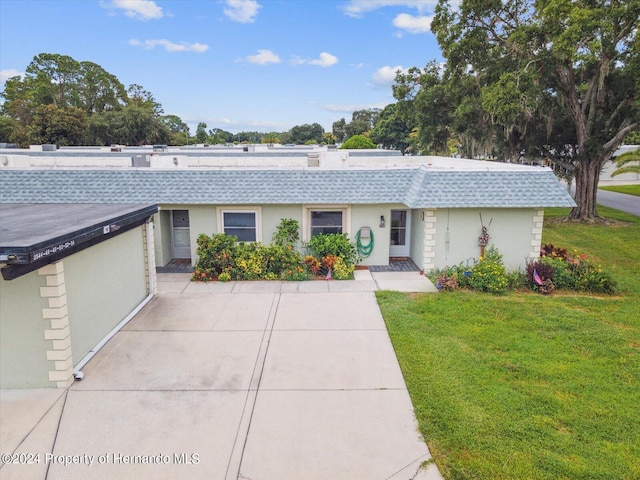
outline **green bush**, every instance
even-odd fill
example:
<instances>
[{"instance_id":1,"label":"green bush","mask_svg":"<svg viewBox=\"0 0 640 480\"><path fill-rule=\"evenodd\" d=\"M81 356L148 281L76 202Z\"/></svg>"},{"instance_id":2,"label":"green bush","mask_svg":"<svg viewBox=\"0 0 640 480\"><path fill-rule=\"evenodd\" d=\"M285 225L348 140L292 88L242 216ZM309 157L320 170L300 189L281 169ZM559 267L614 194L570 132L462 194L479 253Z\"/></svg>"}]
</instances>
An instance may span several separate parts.
<instances>
[{"instance_id":1,"label":"green bush","mask_svg":"<svg viewBox=\"0 0 640 480\"><path fill-rule=\"evenodd\" d=\"M554 272L550 278L557 289L565 289L572 290L576 288L576 278L574 274L566 260L560 257L541 257L540 261L543 265L547 265L551 267Z\"/></svg>"},{"instance_id":2,"label":"green bush","mask_svg":"<svg viewBox=\"0 0 640 480\"><path fill-rule=\"evenodd\" d=\"M570 266L575 278L576 289L593 293L598 293L611 294L615 293L616 287L616 283L608 273L603 271L600 266L596 267L586 259L582 258L573 262Z\"/></svg>"},{"instance_id":3,"label":"green bush","mask_svg":"<svg viewBox=\"0 0 640 480\"><path fill-rule=\"evenodd\" d=\"M353 264L347 265L342 258L338 257L333 265L332 272L332 277L338 280L348 280L353 278L355 267Z\"/></svg>"},{"instance_id":4,"label":"green bush","mask_svg":"<svg viewBox=\"0 0 640 480\"><path fill-rule=\"evenodd\" d=\"M351 243L346 234L317 234L308 242L307 247L316 258L321 259L329 255L332 255L341 258L347 266L354 265L360 261L355 244Z\"/></svg>"},{"instance_id":5,"label":"green bush","mask_svg":"<svg viewBox=\"0 0 640 480\"><path fill-rule=\"evenodd\" d=\"M474 266L471 270L471 274L469 278L469 287L474 290L492 293L501 293L505 292L509 284L508 276L505 267L501 262L497 262L493 260L483 260Z\"/></svg>"},{"instance_id":6,"label":"green bush","mask_svg":"<svg viewBox=\"0 0 640 480\"><path fill-rule=\"evenodd\" d=\"M340 148L343 149L374 149L377 147L370 138L364 135L354 135L345 141Z\"/></svg>"},{"instance_id":7,"label":"green bush","mask_svg":"<svg viewBox=\"0 0 640 480\"><path fill-rule=\"evenodd\" d=\"M200 281L203 278L202 273L209 279L216 277L224 271L233 268L235 256L237 248L237 237L222 233L209 236L202 234L197 237L197 247L196 251L198 258L196 269L200 274L200 278L193 278Z\"/></svg>"},{"instance_id":8,"label":"green bush","mask_svg":"<svg viewBox=\"0 0 640 480\"><path fill-rule=\"evenodd\" d=\"M285 219L283 218L278 226L276 231L273 236L273 241L276 245L283 246L291 245L291 246L295 247L299 239L299 221L292 219Z\"/></svg>"}]
</instances>

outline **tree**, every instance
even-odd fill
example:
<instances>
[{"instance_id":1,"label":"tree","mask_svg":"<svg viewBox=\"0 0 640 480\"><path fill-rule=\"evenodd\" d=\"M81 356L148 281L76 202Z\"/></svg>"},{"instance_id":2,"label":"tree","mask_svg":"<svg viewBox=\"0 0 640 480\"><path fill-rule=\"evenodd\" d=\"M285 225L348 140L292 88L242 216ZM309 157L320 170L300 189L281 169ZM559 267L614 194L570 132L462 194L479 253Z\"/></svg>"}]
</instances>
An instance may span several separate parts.
<instances>
[{"instance_id":1,"label":"tree","mask_svg":"<svg viewBox=\"0 0 640 480\"><path fill-rule=\"evenodd\" d=\"M471 76L484 91L483 108L488 109L500 120L517 129L516 148L525 136L530 119L547 120L547 135L550 144L559 144L553 138L557 131L551 112L565 113L571 122L574 149L571 162L575 166L576 198L577 207L572 210L569 218L590 221L598 217L596 206L597 187L601 168L608 161L626 136L640 125L640 0L596 0L570 2L566 0L512 0L480 2L476 0L463 0L455 10L446 0L440 0L432 26L453 77Z\"/></svg>"},{"instance_id":2,"label":"tree","mask_svg":"<svg viewBox=\"0 0 640 480\"><path fill-rule=\"evenodd\" d=\"M11 118L5 115L0 115L0 142L4 143L8 143L12 141L11 139L13 131L16 127L16 122Z\"/></svg>"},{"instance_id":3,"label":"tree","mask_svg":"<svg viewBox=\"0 0 640 480\"><path fill-rule=\"evenodd\" d=\"M290 142L301 145L311 141L318 144L322 142L322 135L324 134L324 130L321 125L317 123L315 123L308 125L310 124L297 125L291 128L289 132L290 134Z\"/></svg>"},{"instance_id":4,"label":"tree","mask_svg":"<svg viewBox=\"0 0 640 480\"><path fill-rule=\"evenodd\" d=\"M200 143L204 143L206 142L208 138L207 130L207 124L203 122L199 122L197 126L196 132L195 135L196 140Z\"/></svg>"},{"instance_id":5,"label":"tree","mask_svg":"<svg viewBox=\"0 0 640 480\"><path fill-rule=\"evenodd\" d=\"M28 129L28 135L29 143L38 144L77 145L82 145L84 140L84 135L87 129L87 117L85 112L81 109L73 107L61 108L51 104L38 106L34 113L33 120Z\"/></svg>"},{"instance_id":6,"label":"tree","mask_svg":"<svg viewBox=\"0 0 640 480\"><path fill-rule=\"evenodd\" d=\"M276 132L269 132L271 133L266 133L262 135L261 143L266 144L278 144L281 142L280 135Z\"/></svg>"},{"instance_id":7,"label":"tree","mask_svg":"<svg viewBox=\"0 0 640 480\"><path fill-rule=\"evenodd\" d=\"M624 153L615 158L617 169L610 175L613 177L622 174L629 173L633 173L640 174L640 149L636 149L636 150Z\"/></svg>"},{"instance_id":8,"label":"tree","mask_svg":"<svg viewBox=\"0 0 640 480\"><path fill-rule=\"evenodd\" d=\"M356 135L351 137L344 142L340 148L343 149L375 149L376 145L367 137L363 135Z\"/></svg>"},{"instance_id":9,"label":"tree","mask_svg":"<svg viewBox=\"0 0 640 480\"><path fill-rule=\"evenodd\" d=\"M369 137L374 143L379 144L388 149L398 150L405 154L410 144L409 137L411 130L397 113L397 103L387 105L380 113L378 120L375 126L370 133Z\"/></svg>"},{"instance_id":10,"label":"tree","mask_svg":"<svg viewBox=\"0 0 640 480\"><path fill-rule=\"evenodd\" d=\"M211 144L218 144L229 143L233 141L234 136L231 132L225 131L219 128L214 128L209 130L209 134L208 141Z\"/></svg>"},{"instance_id":11,"label":"tree","mask_svg":"<svg viewBox=\"0 0 640 480\"><path fill-rule=\"evenodd\" d=\"M336 142L336 138L334 134L330 132L325 132L322 137L323 139L323 143L329 145L334 145Z\"/></svg>"},{"instance_id":12,"label":"tree","mask_svg":"<svg viewBox=\"0 0 640 480\"><path fill-rule=\"evenodd\" d=\"M439 63L432 61L421 70L414 68L409 69L406 73L399 72L396 77L396 82L393 87L394 96L398 101L396 112L406 125L416 128L414 140L420 152L436 155L448 155L448 143L451 133L452 114L454 109L454 100L450 82L444 80Z\"/></svg>"},{"instance_id":13,"label":"tree","mask_svg":"<svg viewBox=\"0 0 640 480\"><path fill-rule=\"evenodd\" d=\"M346 122L344 118L343 118L333 123L332 128L332 132L335 137L337 142L342 142L347 138L346 131Z\"/></svg>"},{"instance_id":14,"label":"tree","mask_svg":"<svg viewBox=\"0 0 640 480\"><path fill-rule=\"evenodd\" d=\"M166 115L159 118L160 120L168 130L170 137L168 142L172 145L183 145L188 143L189 135L189 127L178 115Z\"/></svg>"},{"instance_id":15,"label":"tree","mask_svg":"<svg viewBox=\"0 0 640 480\"><path fill-rule=\"evenodd\" d=\"M378 118L381 109L373 108L375 109L366 109L354 111L352 114L352 121L345 125L344 132L347 138L356 135L368 134L374 126Z\"/></svg>"}]
</instances>

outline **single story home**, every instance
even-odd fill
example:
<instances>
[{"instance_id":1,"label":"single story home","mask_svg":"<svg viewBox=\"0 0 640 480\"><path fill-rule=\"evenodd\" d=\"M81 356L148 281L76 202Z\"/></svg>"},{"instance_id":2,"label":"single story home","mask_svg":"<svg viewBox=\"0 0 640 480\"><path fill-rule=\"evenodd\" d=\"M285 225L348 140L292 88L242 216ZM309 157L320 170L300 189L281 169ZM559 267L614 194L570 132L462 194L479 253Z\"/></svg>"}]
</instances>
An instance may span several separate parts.
<instances>
[{"instance_id":1,"label":"single story home","mask_svg":"<svg viewBox=\"0 0 640 480\"><path fill-rule=\"evenodd\" d=\"M153 219L156 264L162 266L175 259L197 260L196 240L199 235L227 232L245 241L270 242L282 218L299 221L303 243L319 232L345 233L353 240L359 239L361 250L369 254L361 263L371 266L387 265L393 257L409 258L423 271L463 262L472 263L481 255L482 226L486 227L489 239L501 252L508 268L522 267L527 259L538 257L541 244L544 207L570 207L576 205L565 187L549 168L439 157L404 157L377 152L321 151L288 152L280 157L273 152L208 153L203 150L170 150L159 153L147 152L147 161L141 163L139 154L121 166L104 166L122 161L122 153L97 152L67 154L58 152L46 162L48 152L41 152L27 160L7 154L0 168L0 203L34 203L57 204L92 203L103 205L126 203L159 204L159 211Z\"/></svg>"},{"instance_id":2,"label":"single story home","mask_svg":"<svg viewBox=\"0 0 640 480\"><path fill-rule=\"evenodd\" d=\"M0 261L2 276L0 280L0 389L30 388L65 388L101 345L151 299L155 287L155 268L153 238L150 220L158 210L156 205L142 204L17 203L0 203Z\"/></svg>"}]
</instances>

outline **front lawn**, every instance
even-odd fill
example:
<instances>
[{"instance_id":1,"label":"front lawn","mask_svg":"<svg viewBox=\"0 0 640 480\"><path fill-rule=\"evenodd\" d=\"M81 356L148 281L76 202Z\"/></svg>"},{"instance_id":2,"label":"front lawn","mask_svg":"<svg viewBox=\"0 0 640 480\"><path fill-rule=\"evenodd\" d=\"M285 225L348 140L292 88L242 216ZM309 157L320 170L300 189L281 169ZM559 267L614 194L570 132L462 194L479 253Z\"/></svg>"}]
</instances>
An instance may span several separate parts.
<instances>
[{"instance_id":1,"label":"front lawn","mask_svg":"<svg viewBox=\"0 0 640 480\"><path fill-rule=\"evenodd\" d=\"M631 195L640 196L640 184L635 185L624 185L612 186L598 187L601 189Z\"/></svg>"},{"instance_id":2,"label":"front lawn","mask_svg":"<svg viewBox=\"0 0 640 480\"><path fill-rule=\"evenodd\" d=\"M378 299L411 396L421 430L444 477L451 479L634 479L640 478L640 253L640 219L599 206L600 214L629 223L621 226L581 225L551 221L545 227L543 242L581 251L602 264L617 280L620 293L615 296L594 296L563 293L547 296L522 291L499 296L460 290L437 294L404 294L396 292L378 292ZM569 212L553 208L546 212L549 221Z\"/></svg>"}]
</instances>

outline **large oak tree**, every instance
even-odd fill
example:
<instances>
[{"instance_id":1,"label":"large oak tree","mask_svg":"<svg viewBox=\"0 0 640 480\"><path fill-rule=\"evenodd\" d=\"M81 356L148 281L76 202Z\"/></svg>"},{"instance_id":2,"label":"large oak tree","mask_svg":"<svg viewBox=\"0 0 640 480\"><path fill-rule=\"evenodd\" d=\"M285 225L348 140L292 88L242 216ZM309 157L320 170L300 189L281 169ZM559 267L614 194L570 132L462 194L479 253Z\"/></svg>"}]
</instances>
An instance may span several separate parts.
<instances>
[{"instance_id":1,"label":"large oak tree","mask_svg":"<svg viewBox=\"0 0 640 480\"><path fill-rule=\"evenodd\" d=\"M569 216L574 219L591 220L597 217L596 196L600 171L629 133L640 128L640 0L463 0L453 5L445 0L440 0L432 26L447 62L449 71L454 77L474 79L481 93L480 100L483 108L506 126L516 130L524 148L527 141L535 138L548 156L561 155L575 167L576 205ZM546 140L540 137L541 124L546 132ZM531 120L537 120L535 131L530 130Z\"/></svg>"}]
</instances>

